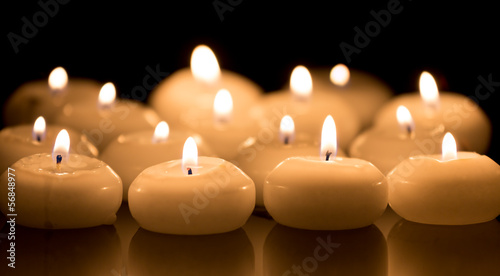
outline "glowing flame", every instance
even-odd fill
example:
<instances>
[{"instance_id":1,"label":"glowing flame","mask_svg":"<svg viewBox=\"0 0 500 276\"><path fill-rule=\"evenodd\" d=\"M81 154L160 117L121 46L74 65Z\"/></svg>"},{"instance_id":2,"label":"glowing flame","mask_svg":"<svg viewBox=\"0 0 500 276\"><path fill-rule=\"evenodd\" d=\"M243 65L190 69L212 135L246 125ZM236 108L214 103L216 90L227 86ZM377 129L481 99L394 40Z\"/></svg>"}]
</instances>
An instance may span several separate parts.
<instances>
[{"instance_id":1,"label":"glowing flame","mask_svg":"<svg viewBox=\"0 0 500 276\"><path fill-rule=\"evenodd\" d=\"M414 126L414 121L409 111L405 106L401 105L399 106L398 106L396 114L397 120L402 131L406 133L410 134L414 131L415 125Z\"/></svg>"},{"instance_id":2,"label":"glowing flame","mask_svg":"<svg viewBox=\"0 0 500 276\"><path fill-rule=\"evenodd\" d=\"M453 136L450 132L447 132L444 137L442 143L442 160L445 161L453 160L457 159L457 147L456 142Z\"/></svg>"},{"instance_id":3,"label":"glowing flame","mask_svg":"<svg viewBox=\"0 0 500 276\"><path fill-rule=\"evenodd\" d=\"M104 84L101 89L99 93L98 102L100 108L110 108L113 104L115 100L116 96L116 90L114 85L110 82L109 82L105 84Z\"/></svg>"},{"instance_id":4,"label":"glowing flame","mask_svg":"<svg viewBox=\"0 0 500 276\"><path fill-rule=\"evenodd\" d=\"M334 159L337 153L337 140L336 125L331 115L328 115L325 120L323 125L321 138L320 159L328 161Z\"/></svg>"},{"instance_id":5,"label":"glowing flame","mask_svg":"<svg viewBox=\"0 0 500 276\"><path fill-rule=\"evenodd\" d=\"M186 141L183 148L182 164L182 168L183 172L187 175L195 174L197 169L198 161L198 152L197 145L195 141L192 137L189 137Z\"/></svg>"},{"instance_id":6,"label":"glowing flame","mask_svg":"<svg viewBox=\"0 0 500 276\"><path fill-rule=\"evenodd\" d=\"M425 105L433 109L437 109L439 106L439 94L436 82L435 81L431 74L425 71L421 73L419 84L421 98L423 99Z\"/></svg>"},{"instance_id":7,"label":"glowing flame","mask_svg":"<svg viewBox=\"0 0 500 276\"><path fill-rule=\"evenodd\" d=\"M153 143L159 143L167 141L169 134L169 128L168 124L164 121L162 121L158 123L155 129L154 134L152 140Z\"/></svg>"},{"instance_id":8,"label":"glowing flame","mask_svg":"<svg viewBox=\"0 0 500 276\"><path fill-rule=\"evenodd\" d=\"M68 76L64 68L62 67L58 67L54 69L53 69L49 76L48 80L49 86L50 87L52 91L59 91L63 90L67 86L68 80Z\"/></svg>"},{"instance_id":9,"label":"glowing flame","mask_svg":"<svg viewBox=\"0 0 500 276\"><path fill-rule=\"evenodd\" d=\"M226 122L230 121L232 114L233 106L233 102L232 97L229 91L225 89L220 89L222 90L219 90L215 97L213 106L214 116L215 120L218 122Z\"/></svg>"},{"instance_id":10,"label":"glowing flame","mask_svg":"<svg viewBox=\"0 0 500 276\"><path fill-rule=\"evenodd\" d=\"M36 120L33 127L32 136L33 140L36 141L40 142L40 141L44 140L46 132L46 124L45 119L41 116L39 116Z\"/></svg>"},{"instance_id":11,"label":"glowing flame","mask_svg":"<svg viewBox=\"0 0 500 276\"><path fill-rule=\"evenodd\" d=\"M70 140L69 135L66 129L62 129L57 136L55 142L53 149L52 155L52 159L53 159L55 163L67 162L69 153L70 144ZM60 161L58 157L58 156L60 156Z\"/></svg>"},{"instance_id":12,"label":"glowing flame","mask_svg":"<svg viewBox=\"0 0 500 276\"><path fill-rule=\"evenodd\" d=\"M295 128L293 119L288 115L285 115L282 119L280 125L280 139L284 144L288 144L292 142L293 142L295 132Z\"/></svg>"},{"instance_id":13,"label":"glowing flame","mask_svg":"<svg viewBox=\"0 0 500 276\"><path fill-rule=\"evenodd\" d=\"M204 45L198 45L193 51L191 58L191 71L195 79L202 81L206 83L212 83L219 78L221 73L217 59L213 52L208 46Z\"/></svg>"},{"instance_id":14,"label":"glowing flame","mask_svg":"<svg viewBox=\"0 0 500 276\"><path fill-rule=\"evenodd\" d=\"M347 66L343 64L336 64L338 65L334 66L330 72L330 79L332 83L338 86L345 86L348 82L350 79L350 72Z\"/></svg>"},{"instance_id":15,"label":"glowing flame","mask_svg":"<svg viewBox=\"0 0 500 276\"><path fill-rule=\"evenodd\" d=\"M305 100L309 99L312 92L313 85L312 80L310 73L306 67L300 65L296 66L292 72L290 80L290 87L294 95L301 100Z\"/></svg>"}]
</instances>

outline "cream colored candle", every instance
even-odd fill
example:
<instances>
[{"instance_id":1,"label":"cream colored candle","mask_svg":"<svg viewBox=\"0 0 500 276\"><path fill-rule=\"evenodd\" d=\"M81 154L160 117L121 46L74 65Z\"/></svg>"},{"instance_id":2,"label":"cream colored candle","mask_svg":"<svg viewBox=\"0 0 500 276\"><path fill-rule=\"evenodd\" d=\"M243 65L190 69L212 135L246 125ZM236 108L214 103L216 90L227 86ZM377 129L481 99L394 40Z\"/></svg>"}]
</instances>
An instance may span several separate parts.
<instances>
[{"instance_id":1,"label":"cream colored candle","mask_svg":"<svg viewBox=\"0 0 500 276\"><path fill-rule=\"evenodd\" d=\"M234 103L234 112L233 117L247 119L250 106L257 101L262 93L262 89L253 82L245 77L230 71L220 69L217 59L211 49L204 45L199 45L193 51L190 68L185 68L175 72L160 83L152 92L149 98L149 102L162 118L168 122L173 128L177 129L186 127L192 129L196 129L205 118L210 117L213 111L212 106L213 100L217 92L221 89L226 89L232 92Z\"/></svg>"},{"instance_id":2,"label":"cream colored candle","mask_svg":"<svg viewBox=\"0 0 500 276\"><path fill-rule=\"evenodd\" d=\"M452 135L448 133L443 140L443 146L442 155L427 155L411 157L400 163L387 177L389 185L389 202L394 211L402 217L408 220L421 223L447 225L461 225L485 222L493 219L500 214L500 166L488 157L471 152L457 152L455 141Z\"/></svg>"},{"instance_id":3,"label":"cream colored candle","mask_svg":"<svg viewBox=\"0 0 500 276\"><path fill-rule=\"evenodd\" d=\"M141 227L147 230L160 233L186 235L202 235L228 232L243 226L251 214L255 205L255 187L251 179L238 168L232 164L222 159L209 157L198 157L195 140L191 137L186 140L183 152L182 160L175 160L159 164L145 169L131 184L128 197L130 210L132 215Z\"/></svg>"},{"instance_id":4,"label":"cream colored candle","mask_svg":"<svg viewBox=\"0 0 500 276\"><path fill-rule=\"evenodd\" d=\"M3 156L0 160L0 171L6 171L7 167L22 158L37 153L51 152L57 135L64 127L52 125L47 126L43 117L39 117L33 125L21 125L4 128L0 132L0 156ZM69 135L72 142L70 150L72 152L92 157L97 157L98 151L96 147L91 143L85 135L71 129L67 129Z\"/></svg>"},{"instance_id":5,"label":"cream colored candle","mask_svg":"<svg viewBox=\"0 0 500 276\"><path fill-rule=\"evenodd\" d=\"M16 224L35 228L52 229L86 228L106 224L113 224L116 218L116 213L122 203L122 187L121 180L112 169L103 162L97 159L77 154L68 154L70 141L67 131L63 129L57 137L52 155L47 153L36 154L20 159L2 174L0 181L0 208L5 215L10 216L15 213ZM15 203L12 209L8 208L8 203Z\"/></svg>"},{"instance_id":6,"label":"cream colored candle","mask_svg":"<svg viewBox=\"0 0 500 276\"><path fill-rule=\"evenodd\" d=\"M99 98L97 102L91 104L85 103L66 104L61 115L56 118L56 123L65 126L73 128L87 135L91 142L97 146L101 151L115 138L121 134L131 132L143 130L153 130L160 121L159 117L154 110L138 102L124 99L116 101L116 89L112 83L107 83L101 87L99 94Z\"/></svg>"},{"instance_id":7,"label":"cream colored candle","mask_svg":"<svg viewBox=\"0 0 500 276\"><path fill-rule=\"evenodd\" d=\"M154 132L149 130L130 133L121 135L111 142L101 154L100 159L109 165L121 178L123 185L123 200L128 200L128 190L132 182L144 169L157 164L176 159L182 155L182 150L185 140L190 136L189 133L180 131L170 131L168 124L164 120L157 125ZM213 156L213 151L200 135L192 134L197 144L200 154L206 156Z\"/></svg>"},{"instance_id":8,"label":"cream colored candle","mask_svg":"<svg viewBox=\"0 0 500 276\"><path fill-rule=\"evenodd\" d=\"M447 131L452 132L465 150L481 153L485 153L489 146L491 138L491 124L488 118L484 112L474 101L463 95L450 92L439 92L436 84L432 76L428 72L423 72L420 78L420 95L416 93L403 94L396 97L381 108L375 118L374 121L376 125L385 127L389 126L396 127L397 123L393 115L399 105L404 105L409 109L415 121L415 124L418 129L429 130L442 127Z\"/></svg>"},{"instance_id":9,"label":"cream colored candle","mask_svg":"<svg viewBox=\"0 0 500 276\"><path fill-rule=\"evenodd\" d=\"M270 215L279 223L290 227L313 230L336 230L360 228L372 224L385 210L387 203L387 184L384 176L373 164L360 159L336 157L336 137L335 123L330 115L325 121L322 134L320 157L295 157L289 158L280 163L268 176L264 185L263 194L265 206Z\"/></svg>"}]
</instances>

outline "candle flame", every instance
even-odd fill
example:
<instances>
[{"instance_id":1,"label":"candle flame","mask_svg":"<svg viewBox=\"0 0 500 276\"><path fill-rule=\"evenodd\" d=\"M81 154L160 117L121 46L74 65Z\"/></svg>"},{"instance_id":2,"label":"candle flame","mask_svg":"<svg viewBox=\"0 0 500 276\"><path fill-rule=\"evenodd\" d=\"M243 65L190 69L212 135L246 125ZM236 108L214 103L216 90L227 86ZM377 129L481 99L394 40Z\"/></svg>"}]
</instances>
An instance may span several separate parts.
<instances>
[{"instance_id":1,"label":"candle flame","mask_svg":"<svg viewBox=\"0 0 500 276\"><path fill-rule=\"evenodd\" d=\"M435 80L431 74L425 71L421 73L419 84L421 98L423 99L425 106L426 106L433 109L437 109L439 106L439 94L437 86Z\"/></svg>"},{"instance_id":2,"label":"candle flame","mask_svg":"<svg viewBox=\"0 0 500 276\"><path fill-rule=\"evenodd\" d=\"M195 141L192 137L189 137L186 141L183 148L182 165L182 169L184 173L184 174L188 175L195 174L196 172L197 167L198 163L198 152L197 145Z\"/></svg>"},{"instance_id":3,"label":"candle flame","mask_svg":"<svg viewBox=\"0 0 500 276\"><path fill-rule=\"evenodd\" d=\"M296 66L292 72L290 80L290 87L292 91L293 95L295 95L298 99L305 100L309 99L312 92L313 85L312 82L312 78L307 68L301 65Z\"/></svg>"},{"instance_id":4,"label":"candle flame","mask_svg":"<svg viewBox=\"0 0 500 276\"><path fill-rule=\"evenodd\" d=\"M217 93L214 100L213 108L215 121L220 122L226 122L230 121L232 115L233 107L233 102L232 97L229 91L225 89L220 89Z\"/></svg>"},{"instance_id":5,"label":"candle flame","mask_svg":"<svg viewBox=\"0 0 500 276\"><path fill-rule=\"evenodd\" d=\"M43 140L44 140L46 132L46 124L45 120L43 116L39 116L36 120L33 127L32 136L33 140L36 141L40 142Z\"/></svg>"},{"instance_id":6,"label":"candle flame","mask_svg":"<svg viewBox=\"0 0 500 276\"><path fill-rule=\"evenodd\" d=\"M455 139L451 133L447 132L444 137L442 143L442 160L445 161L453 160L457 159L457 147Z\"/></svg>"},{"instance_id":7,"label":"candle flame","mask_svg":"<svg viewBox=\"0 0 500 276\"><path fill-rule=\"evenodd\" d=\"M328 115L325 120L323 125L321 138L320 159L328 161L334 159L337 153L337 140L336 125L331 115Z\"/></svg>"},{"instance_id":8,"label":"candle flame","mask_svg":"<svg viewBox=\"0 0 500 276\"><path fill-rule=\"evenodd\" d=\"M113 104L115 100L116 96L116 90L114 85L110 82L107 82L109 83L104 84L101 89L99 93L98 100L99 107L104 109L105 108L110 108Z\"/></svg>"},{"instance_id":9,"label":"candle flame","mask_svg":"<svg viewBox=\"0 0 500 276\"><path fill-rule=\"evenodd\" d=\"M67 86L68 80L68 76L64 68L62 67L58 67L54 69L53 69L49 76L48 80L49 86L50 87L52 91L59 91L63 90Z\"/></svg>"},{"instance_id":10,"label":"candle flame","mask_svg":"<svg viewBox=\"0 0 500 276\"><path fill-rule=\"evenodd\" d=\"M55 142L52 153L52 158L56 164L58 164L62 162L67 162L69 154L70 142L70 138L68 133L66 129L62 129L57 136Z\"/></svg>"},{"instance_id":11,"label":"candle flame","mask_svg":"<svg viewBox=\"0 0 500 276\"><path fill-rule=\"evenodd\" d=\"M338 86L344 86L349 82L350 78L350 72L347 66L343 64L336 64L338 65L334 66L330 72L330 79L332 83Z\"/></svg>"},{"instance_id":12,"label":"candle flame","mask_svg":"<svg viewBox=\"0 0 500 276\"><path fill-rule=\"evenodd\" d=\"M193 51L191 58L191 71L195 79L207 83L213 83L219 78L221 73L219 65L216 57L212 50L208 46L204 45L198 45Z\"/></svg>"},{"instance_id":13,"label":"candle flame","mask_svg":"<svg viewBox=\"0 0 500 276\"><path fill-rule=\"evenodd\" d=\"M409 110L405 107L405 106L402 105L398 106L396 114L397 120L402 131L409 134L413 133L415 126L414 121Z\"/></svg>"},{"instance_id":14,"label":"candle flame","mask_svg":"<svg viewBox=\"0 0 500 276\"><path fill-rule=\"evenodd\" d=\"M153 143L159 143L167 141L169 134L169 128L168 124L164 121L162 121L158 123L155 129L154 134L152 140Z\"/></svg>"},{"instance_id":15,"label":"candle flame","mask_svg":"<svg viewBox=\"0 0 500 276\"><path fill-rule=\"evenodd\" d=\"M295 132L295 128L293 119L288 115L285 115L282 119L280 123L280 140L285 144L289 144L293 141Z\"/></svg>"}]
</instances>

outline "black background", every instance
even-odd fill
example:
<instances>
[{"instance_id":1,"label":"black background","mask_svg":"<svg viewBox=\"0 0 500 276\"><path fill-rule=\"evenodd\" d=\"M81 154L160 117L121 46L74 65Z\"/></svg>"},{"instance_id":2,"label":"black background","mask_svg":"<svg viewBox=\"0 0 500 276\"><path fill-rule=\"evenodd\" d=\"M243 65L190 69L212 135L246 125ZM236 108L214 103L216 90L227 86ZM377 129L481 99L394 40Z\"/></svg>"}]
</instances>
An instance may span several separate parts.
<instances>
[{"instance_id":1,"label":"black background","mask_svg":"<svg viewBox=\"0 0 500 276\"><path fill-rule=\"evenodd\" d=\"M2 102L22 83L33 79L46 78L55 66L64 66L70 76L88 77L102 82L111 81L117 86L118 94L129 94L133 87L142 84L146 66L159 67L166 73L188 66L192 49L199 44L207 44L214 50L222 68L233 70L254 80L267 91L275 90L286 84L293 66L300 64L310 67L331 65L347 62L339 46L342 41L353 45L354 27L364 28L373 18L369 11L387 9L388 0L364 2L348 1L269 1L233 0L234 7L223 14L224 20L220 20L212 1L135 1L131 3L123 1L93 1L71 0L66 5L59 4L59 11L37 30L36 34L15 52L8 38L9 33L22 34L23 16L33 23L33 15L42 10L37 1L11 1L2 4L2 31L3 73ZM437 78L439 88L472 96L479 83L478 77L492 75L493 80L500 81L500 43L498 38L500 34L499 14L494 3L477 1L440 3L436 1L400 0L403 11L392 16L389 25L381 30L359 54L353 54L350 67L367 71L383 79L398 93L418 90L418 77L422 70L428 70ZM493 145L488 155L496 161L500 161L500 146L494 145L500 136L500 119L496 114L500 94L496 91L479 103L493 121ZM229 5L227 0L217 1Z\"/></svg>"}]
</instances>

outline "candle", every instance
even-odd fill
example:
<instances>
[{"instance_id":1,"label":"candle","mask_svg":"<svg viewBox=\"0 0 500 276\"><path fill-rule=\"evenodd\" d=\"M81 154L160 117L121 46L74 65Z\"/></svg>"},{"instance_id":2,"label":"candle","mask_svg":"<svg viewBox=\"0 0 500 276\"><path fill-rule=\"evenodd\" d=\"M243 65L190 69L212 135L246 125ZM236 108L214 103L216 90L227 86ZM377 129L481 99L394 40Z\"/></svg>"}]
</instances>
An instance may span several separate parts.
<instances>
[{"instance_id":1,"label":"candle","mask_svg":"<svg viewBox=\"0 0 500 276\"><path fill-rule=\"evenodd\" d=\"M346 102L351 106L360 119L361 127L367 127L372 124L373 118L377 111L389 100L393 93L391 89L381 79L362 71L350 69L343 64L338 64L329 70L325 69L315 69L311 70L311 74L316 87L319 92L330 93L340 96Z\"/></svg>"},{"instance_id":2,"label":"candle","mask_svg":"<svg viewBox=\"0 0 500 276\"><path fill-rule=\"evenodd\" d=\"M324 121L321 143L320 157L295 157L289 158L280 163L268 176L264 185L263 194L265 206L271 216L279 223L290 227L313 230L336 230L360 228L372 224L385 210L387 203L387 184L384 176L373 164L360 159L336 157L337 148L335 123L330 115Z\"/></svg>"},{"instance_id":3,"label":"candle","mask_svg":"<svg viewBox=\"0 0 500 276\"><path fill-rule=\"evenodd\" d=\"M332 114L338 124L339 132L338 142L341 148L346 149L360 129L360 122L354 110L339 96L335 94L317 93L313 86L311 76L307 68L299 65L292 72L290 80L290 90L284 90L271 93L265 95L262 100L262 105L264 121L263 123L265 127L272 127L272 123L277 113L281 115L278 120L284 115L289 115L294 119L297 129L312 136L314 140L321 135L321 122L327 115Z\"/></svg>"},{"instance_id":4,"label":"candle","mask_svg":"<svg viewBox=\"0 0 500 276\"><path fill-rule=\"evenodd\" d=\"M50 74L48 80L41 80L28 82L20 86L10 97L6 103L4 109L4 121L6 125L13 125L31 123L40 115L44 116L50 124L54 122L55 118L61 111L64 104L69 102L73 103L85 101L90 101L97 98L100 86L97 82L92 80L79 78L72 78L68 80L68 76L63 67L56 67Z\"/></svg>"},{"instance_id":5,"label":"candle","mask_svg":"<svg viewBox=\"0 0 500 276\"><path fill-rule=\"evenodd\" d=\"M196 129L200 124L200 120L211 116L213 100L217 92L221 89L227 89L233 94L234 104L234 112L233 117L247 119L250 106L257 101L262 93L261 88L257 86L254 82L236 73L229 71L220 69L217 59L211 49L204 45L199 45L194 50L191 57L191 67L179 70L161 82L152 92L149 99L149 102L162 118L170 123L173 128L180 128L187 127L191 129Z\"/></svg>"},{"instance_id":6,"label":"candle","mask_svg":"<svg viewBox=\"0 0 500 276\"><path fill-rule=\"evenodd\" d=\"M122 187L121 180L112 169L100 160L82 155L69 153L70 138L68 133L64 128L57 136L52 154L41 153L22 158L11 166L2 174L0 195L1 211L6 214L16 213L16 224L34 228L51 229L62 229L91 227L103 224L112 224L116 218L116 213L122 201ZM15 203L15 210L7 208L7 200Z\"/></svg>"},{"instance_id":7,"label":"candle","mask_svg":"<svg viewBox=\"0 0 500 276\"><path fill-rule=\"evenodd\" d=\"M21 125L4 128L0 132L0 156L2 156L0 163L0 171L6 171L7 167L22 158L37 153L42 153L51 151L58 133L64 127L52 125L47 126L44 118L40 115L33 125ZM73 142L70 149L73 152L92 157L98 156L98 151L94 145L90 143L85 135L71 129L67 129L69 136Z\"/></svg>"},{"instance_id":8,"label":"candle","mask_svg":"<svg viewBox=\"0 0 500 276\"><path fill-rule=\"evenodd\" d=\"M198 157L195 140L191 137L186 140L183 151L182 160L175 160L158 164L144 170L131 184L128 197L131 214L142 228L158 233L188 235L201 235L227 232L237 229L243 225L251 214L255 205L255 187L251 179L238 168L232 164L222 159L210 157Z\"/></svg>"},{"instance_id":9,"label":"candle","mask_svg":"<svg viewBox=\"0 0 500 276\"><path fill-rule=\"evenodd\" d=\"M415 124L418 129L429 130L444 127L445 131L450 131L454 134L466 150L474 151L480 153L485 153L488 149L491 137L491 125L488 118L478 105L466 96L450 92L439 92L435 81L432 76L427 72L422 72L420 79L420 95L415 93L403 94L396 97L385 105L377 114L374 121L376 125L387 126L391 125L396 127L397 123L393 115L399 105L404 105L409 109L415 121Z\"/></svg>"},{"instance_id":10,"label":"candle","mask_svg":"<svg viewBox=\"0 0 500 276\"><path fill-rule=\"evenodd\" d=\"M411 156L427 154L434 154L440 152L441 141L444 135L444 128L437 128L432 132L426 130L416 129L413 119L407 108L403 106L399 106L395 115L398 121L399 129L394 129L389 126L383 127L373 127L358 135L351 145L349 151L349 156L366 160L374 164L383 174L387 174L391 170L403 160Z\"/></svg>"},{"instance_id":11,"label":"candle","mask_svg":"<svg viewBox=\"0 0 500 276\"><path fill-rule=\"evenodd\" d=\"M461 225L485 222L493 219L500 214L500 166L488 157L471 152L457 152L454 136L447 132L443 140L442 147L442 155L427 155L410 157L402 162L388 174L389 192L389 202L395 213L408 220L421 223L447 225Z\"/></svg>"},{"instance_id":12,"label":"candle","mask_svg":"<svg viewBox=\"0 0 500 276\"><path fill-rule=\"evenodd\" d=\"M88 136L91 142L98 147L101 151L115 138L121 134L129 132L152 129L160 122L159 118L155 111L138 102L124 99L116 101L116 89L112 83L106 83L102 87L99 93L98 101L91 104L87 103L69 103L64 106L62 115L58 116L56 120L57 124L68 126L80 131Z\"/></svg>"},{"instance_id":13,"label":"candle","mask_svg":"<svg viewBox=\"0 0 500 276\"><path fill-rule=\"evenodd\" d=\"M110 143L102 153L100 159L109 165L121 178L123 185L123 200L128 200L128 190L132 182L144 169L157 164L175 159L181 156L184 142L189 137L188 133L180 131L170 131L168 124L164 120L156 126L154 132L149 130L129 133L120 135ZM191 134L195 139L201 155L211 156L214 153L201 136L195 134Z\"/></svg>"},{"instance_id":14,"label":"candle","mask_svg":"<svg viewBox=\"0 0 500 276\"><path fill-rule=\"evenodd\" d=\"M266 177L278 164L287 158L295 156L303 156L316 155L318 151L318 145L310 143L310 139L302 134L299 136L295 136L295 125L293 120L290 116L286 115L281 119L279 134L273 137L277 137L268 142L259 140L258 137L251 137L240 146L237 158L235 159L235 163L253 180L256 188L256 206L264 207L263 192L263 188ZM338 155L342 156L344 155L341 151Z\"/></svg>"}]
</instances>

